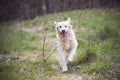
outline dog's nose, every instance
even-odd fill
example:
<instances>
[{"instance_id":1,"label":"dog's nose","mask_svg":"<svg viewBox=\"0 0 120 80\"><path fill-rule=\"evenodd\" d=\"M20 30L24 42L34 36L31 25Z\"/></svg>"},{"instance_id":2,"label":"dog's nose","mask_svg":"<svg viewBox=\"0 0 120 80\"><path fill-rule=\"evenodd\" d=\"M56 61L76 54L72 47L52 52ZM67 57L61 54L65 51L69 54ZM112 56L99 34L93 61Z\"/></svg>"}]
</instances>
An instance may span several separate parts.
<instances>
[{"instance_id":1,"label":"dog's nose","mask_svg":"<svg viewBox=\"0 0 120 80\"><path fill-rule=\"evenodd\" d=\"M62 30L63 35L65 32L65 30Z\"/></svg>"}]
</instances>

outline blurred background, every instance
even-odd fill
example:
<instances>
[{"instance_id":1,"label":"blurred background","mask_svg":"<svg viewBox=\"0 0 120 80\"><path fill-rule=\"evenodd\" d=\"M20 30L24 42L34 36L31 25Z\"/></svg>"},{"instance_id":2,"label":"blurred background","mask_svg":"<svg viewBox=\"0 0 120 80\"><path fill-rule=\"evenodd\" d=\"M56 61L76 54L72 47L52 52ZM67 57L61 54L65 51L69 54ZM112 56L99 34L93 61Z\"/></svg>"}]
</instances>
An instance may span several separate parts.
<instances>
[{"instance_id":1,"label":"blurred background","mask_svg":"<svg viewBox=\"0 0 120 80\"><path fill-rule=\"evenodd\" d=\"M80 10L86 9L99 8L103 8L103 9L107 8L111 8L120 7L120 1L118 0L11 0L13 1L9 0L0 0L0 22L5 21L13 20L17 19L21 20L28 19L33 19L37 16L38 16L50 13L65 12L65 11Z\"/></svg>"}]
</instances>

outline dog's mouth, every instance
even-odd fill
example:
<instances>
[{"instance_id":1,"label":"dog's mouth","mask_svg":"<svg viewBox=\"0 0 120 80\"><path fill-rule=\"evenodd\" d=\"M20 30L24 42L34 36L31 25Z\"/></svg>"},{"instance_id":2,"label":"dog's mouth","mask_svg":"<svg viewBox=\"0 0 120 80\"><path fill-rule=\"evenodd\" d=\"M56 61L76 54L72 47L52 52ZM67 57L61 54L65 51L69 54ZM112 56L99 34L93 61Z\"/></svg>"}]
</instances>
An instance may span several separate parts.
<instances>
[{"instance_id":1,"label":"dog's mouth","mask_svg":"<svg viewBox=\"0 0 120 80\"><path fill-rule=\"evenodd\" d=\"M61 34L64 38L66 35L68 33L64 30L62 30Z\"/></svg>"}]
</instances>

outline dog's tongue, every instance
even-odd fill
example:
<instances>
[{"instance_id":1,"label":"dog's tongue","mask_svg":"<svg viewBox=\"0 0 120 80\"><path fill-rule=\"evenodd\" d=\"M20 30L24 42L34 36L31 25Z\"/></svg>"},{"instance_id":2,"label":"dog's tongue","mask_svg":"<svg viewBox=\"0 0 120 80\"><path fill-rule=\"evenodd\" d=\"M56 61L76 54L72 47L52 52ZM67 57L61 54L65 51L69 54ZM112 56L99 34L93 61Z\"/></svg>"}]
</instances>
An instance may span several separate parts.
<instances>
[{"instance_id":1,"label":"dog's tongue","mask_svg":"<svg viewBox=\"0 0 120 80\"><path fill-rule=\"evenodd\" d=\"M66 33L62 33L62 36L65 37Z\"/></svg>"}]
</instances>

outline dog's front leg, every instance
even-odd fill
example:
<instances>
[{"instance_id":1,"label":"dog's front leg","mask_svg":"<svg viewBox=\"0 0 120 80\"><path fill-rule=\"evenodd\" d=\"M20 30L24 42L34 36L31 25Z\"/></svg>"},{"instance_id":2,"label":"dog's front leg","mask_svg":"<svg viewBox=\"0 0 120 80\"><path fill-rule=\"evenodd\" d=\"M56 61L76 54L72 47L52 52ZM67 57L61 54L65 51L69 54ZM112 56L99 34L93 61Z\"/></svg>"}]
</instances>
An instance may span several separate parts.
<instances>
[{"instance_id":1,"label":"dog's front leg","mask_svg":"<svg viewBox=\"0 0 120 80\"><path fill-rule=\"evenodd\" d=\"M70 53L68 57L68 61L72 62L73 61L73 57L77 54L76 53L77 46L73 48Z\"/></svg>"},{"instance_id":2,"label":"dog's front leg","mask_svg":"<svg viewBox=\"0 0 120 80\"><path fill-rule=\"evenodd\" d=\"M62 53L61 51L59 55L60 57L60 65L62 69L63 73L64 72L68 70L67 64L65 58L65 52Z\"/></svg>"}]
</instances>

